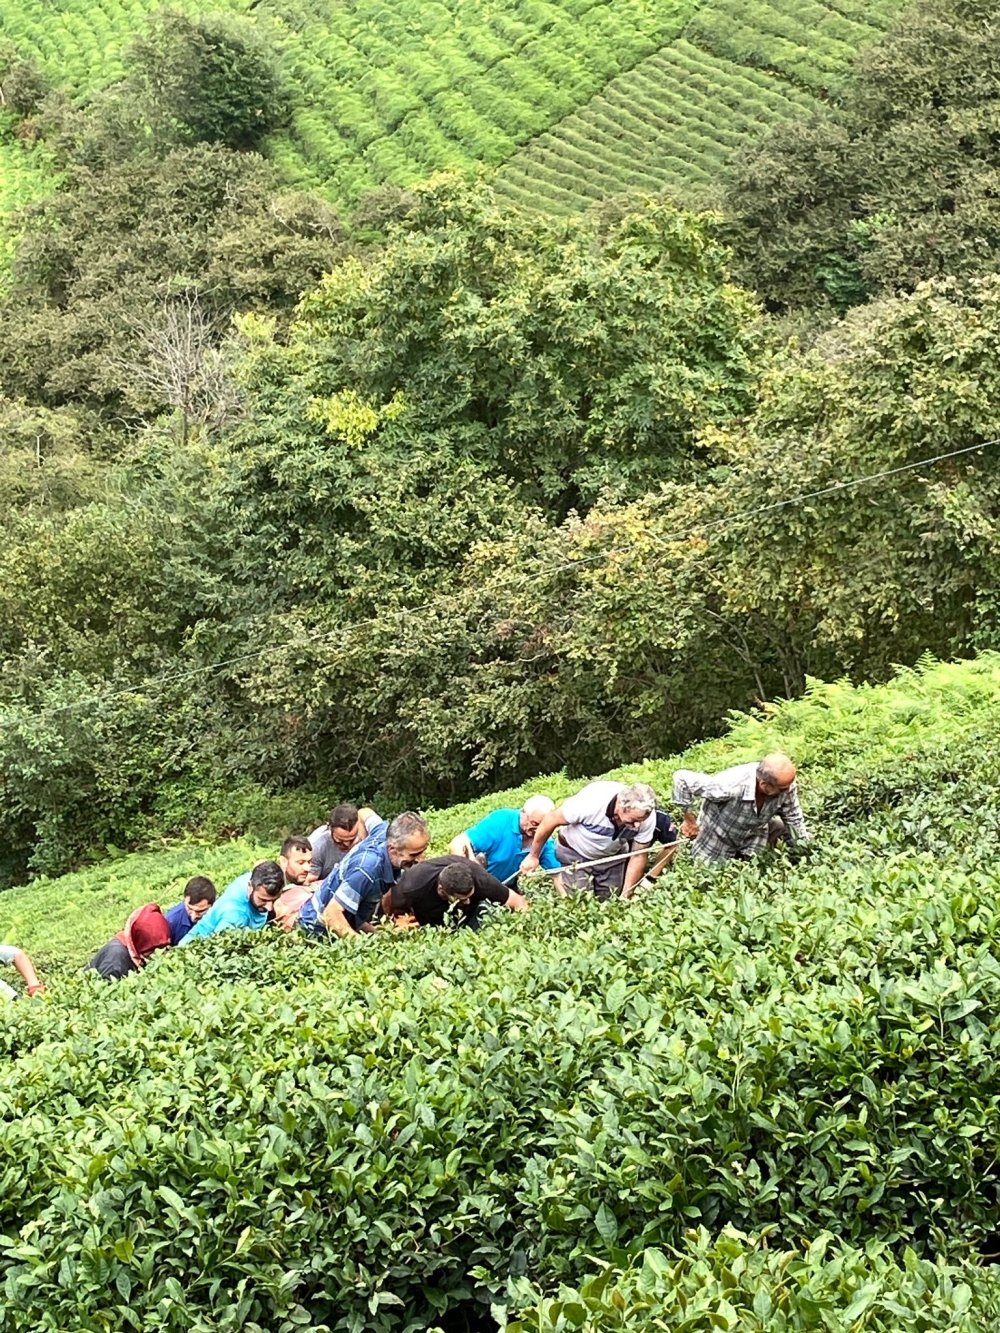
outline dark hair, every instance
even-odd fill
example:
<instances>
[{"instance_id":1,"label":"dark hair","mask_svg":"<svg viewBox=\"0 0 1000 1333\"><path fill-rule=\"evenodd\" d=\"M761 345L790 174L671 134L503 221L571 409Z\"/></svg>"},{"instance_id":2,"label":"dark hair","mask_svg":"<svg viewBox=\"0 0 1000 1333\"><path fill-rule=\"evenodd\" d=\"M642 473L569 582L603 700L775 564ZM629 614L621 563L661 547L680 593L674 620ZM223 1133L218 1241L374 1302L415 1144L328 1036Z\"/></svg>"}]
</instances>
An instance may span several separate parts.
<instances>
[{"instance_id":1,"label":"dark hair","mask_svg":"<svg viewBox=\"0 0 1000 1333\"><path fill-rule=\"evenodd\" d=\"M332 808L328 815L327 822L330 829L353 830L359 820L359 809L355 804L343 803Z\"/></svg>"},{"instance_id":2,"label":"dark hair","mask_svg":"<svg viewBox=\"0 0 1000 1333\"><path fill-rule=\"evenodd\" d=\"M275 899L283 891L285 882L284 872L278 863L272 860L266 860L257 864L251 872L249 884L249 888L263 888Z\"/></svg>"},{"instance_id":3,"label":"dark hair","mask_svg":"<svg viewBox=\"0 0 1000 1333\"><path fill-rule=\"evenodd\" d=\"M293 851L297 851L312 852L312 846L308 839L302 836L297 835L286 838L281 847L280 852L281 856L286 857Z\"/></svg>"},{"instance_id":4,"label":"dark hair","mask_svg":"<svg viewBox=\"0 0 1000 1333\"><path fill-rule=\"evenodd\" d=\"M466 860L462 862L449 864L440 873L438 882L440 887L450 895L468 896L475 890L475 878L471 863Z\"/></svg>"},{"instance_id":5,"label":"dark hair","mask_svg":"<svg viewBox=\"0 0 1000 1333\"><path fill-rule=\"evenodd\" d=\"M204 876L195 876L188 881L184 889L183 897L193 905L206 902L211 906L216 901L217 891L212 880Z\"/></svg>"}]
</instances>

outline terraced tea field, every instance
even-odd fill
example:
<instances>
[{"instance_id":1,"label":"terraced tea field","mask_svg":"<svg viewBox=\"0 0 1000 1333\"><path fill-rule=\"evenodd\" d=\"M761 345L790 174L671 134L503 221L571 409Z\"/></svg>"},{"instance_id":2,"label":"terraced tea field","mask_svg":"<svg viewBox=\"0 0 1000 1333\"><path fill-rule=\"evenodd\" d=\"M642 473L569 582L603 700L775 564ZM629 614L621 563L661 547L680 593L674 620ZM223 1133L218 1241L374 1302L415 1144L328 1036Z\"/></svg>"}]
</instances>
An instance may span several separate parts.
<instances>
[{"instance_id":1,"label":"terraced tea field","mask_svg":"<svg viewBox=\"0 0 1000 1333\"><path fill-rule=\"evenodd\" d=\"M183 0L179 7L192 13L225 10L250 16L277 49L296 104L293 128L269 146L292 180L321 186L346 204L380 183L407 184L442 169L500 168L500 189L509 199L553 209L575 208L624 188L688 190L708 183L734 148L775 120L808 105L842 80L857 49L880 34L899 0L776 0L749 5L733 0L361 0L334 6L323 0L216 0L210 4ZM0 11L0 35L37 57L55 82L73 94L83 94L118 75L122 50L159 0L10 0ZM0 207L6 207L10 191L2 185Z\"/></svg>"},{"instance_id":2,"label":"terraced tea field","mask_svg":"<svg viewBox=\"0 0 1000 1333\"><path fill-rule=\"evenodd\" d=\"M732 152L772 124L802 112L840 85L859 49L880 37L898 6L891 0L863 7L850 0L777 0L749 5L737 0L714 0L698 9L679 37L610 82L599 94L515 154L498 175L497 190L513 202L550 211L573 211L622 190L671 191L686 197L712 185Z\"/></svg>"}]
</instances>

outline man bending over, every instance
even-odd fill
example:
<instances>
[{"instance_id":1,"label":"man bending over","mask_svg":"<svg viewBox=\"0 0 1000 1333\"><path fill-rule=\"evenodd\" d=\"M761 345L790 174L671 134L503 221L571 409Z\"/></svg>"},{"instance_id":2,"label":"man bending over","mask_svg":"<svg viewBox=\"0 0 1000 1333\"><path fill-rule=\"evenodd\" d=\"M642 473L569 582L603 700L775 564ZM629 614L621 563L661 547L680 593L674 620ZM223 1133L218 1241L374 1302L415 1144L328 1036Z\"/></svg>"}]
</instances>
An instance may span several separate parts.
<instances>
[{"instance_id":1,"label":"man bending over","mask_svg":"<svg viewBox=\"0 0 1000 1333\"><path fill-rule=\"evenodd\" d=\"M673 799L685 812L680 832L693 840L692 853L696 858L712 861L747 859L779 840L808 841L809 834L797 793L795 764L783 753L772 753L760 761L735 766L713 775L690 770L676 770L673 781ZM702 801L700 819L694 814L694 803L699 797Z\"/></svg>"}]
</instances>

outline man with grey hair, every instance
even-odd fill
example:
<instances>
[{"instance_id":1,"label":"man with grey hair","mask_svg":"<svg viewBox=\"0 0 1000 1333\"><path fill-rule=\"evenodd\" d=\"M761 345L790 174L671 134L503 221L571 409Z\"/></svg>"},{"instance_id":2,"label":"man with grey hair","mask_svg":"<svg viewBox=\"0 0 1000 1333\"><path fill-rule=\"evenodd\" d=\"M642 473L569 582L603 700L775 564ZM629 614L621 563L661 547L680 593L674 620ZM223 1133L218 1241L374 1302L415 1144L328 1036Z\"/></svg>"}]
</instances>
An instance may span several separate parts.
<instances>
[{"instance_id":1,"label":"man with grey hair","mask_svg":"<svg viewBox=\"0 0 1000 1333\"><path fill-rule=\"evenodd\" d=\"M786 755L775 752L758 761L735 766L714 775L683 769L675 771L673 782L674 801L685 811L681 831L684 836L693 839L692 855L705 860L748 859L783 837L793 842L808 840L809 834L799 801L796 784L796 767ZM700 821L694 814L693 803L700 797L702 802Z\"/></svg>"},{"instance_id":2,"label":"man with grey hair","mask_svg":"<svg viewBox=\"0 0 1000 1333\"><path fill-rule=\"evenodd\" d=\"M384 820L376 821L365 838L344 857L318 886L312 897L304 904L297 922L308 933L322 937L332 934L342 937L352 934L372 932L371 920L385 892L393 886L400 872L424 859L429 841L429 831L425 820L417 813L407 812L398 816L390 823Z\"/></svg>"},{"instance_id":3,"label":"man with grey hair","mask_svg":"<svg viewBox=\"0 0 1000 1333\"><path fill-rule=\"evenodd\" d=\"M546 795L536 794L528 797L520 809L504 808L495 810L453 839L447 848L450 854L476 860L495 878L508 885L514 884L523 858L530 849L535 833L542 819L554 809L554 802ZM544 844L538 856L541 868L554 871L559 869L554 842L550 837Z\"/></svg>"},{"instance_id":4,"label":"man with grey hair","mask_svg":"<svg viewBox=\"0 0 1000 1333\"><path fill-rule=\"evenodd\" d=\"M613 781L597 781L589 784L543 817L537 828L528 853L521 862L520 872L526 874L538 868L543 844L557 829L556 856L561 866L568 868L556 880L556 890L564 895L570 890L590 889L601 902L618 892L629 899L646 869L646 852L654 837L656 799L652 788L642 783L630 785ZM636 853L627 860L581 869L572 869L579 863L602 859L630 851Z\"/></svg>"}]
</instances>

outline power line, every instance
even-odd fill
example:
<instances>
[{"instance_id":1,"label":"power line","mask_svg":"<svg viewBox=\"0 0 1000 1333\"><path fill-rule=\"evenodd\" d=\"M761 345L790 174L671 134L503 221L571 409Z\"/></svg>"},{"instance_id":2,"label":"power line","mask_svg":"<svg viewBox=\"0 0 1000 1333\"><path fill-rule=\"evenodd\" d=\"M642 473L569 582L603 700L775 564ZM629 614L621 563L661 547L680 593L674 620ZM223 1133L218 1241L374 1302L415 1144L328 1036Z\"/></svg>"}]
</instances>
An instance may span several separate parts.
<instances>
[{"instance_id":1,"label":"power line","mask_svg":"<svg viewBox=\"0 0 1000 1333\"><path fill-rule=\"evenodd\" d=\"M918 460L845 480L740 512L713 519L697 520L684 529L661 536L661 543L681 541L703 531L730 527L765 514L834 495L958 457L981 451L1000 444L998 438L940 453ZM199 666L148 677L144 681L111 691L80 696L70 703L40 709L32 714L33 721L55 716L95 703L107 703L156 688L219 672L226 668L265 656L267 650L258 649ZM606 560L615 555L628 553L630 546L613 546L592 555L565 560L535 569L531 574L532 580L556 572ZM311 647L331 646L348 634L379 624L379 617L372 616L342 627L326 638L312 641ZM400 614L410 615L433 609L449 599L457 600L458 594L443 594L433 600L415 606L398 608Z\"/></svg>"}]
</instances>

